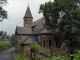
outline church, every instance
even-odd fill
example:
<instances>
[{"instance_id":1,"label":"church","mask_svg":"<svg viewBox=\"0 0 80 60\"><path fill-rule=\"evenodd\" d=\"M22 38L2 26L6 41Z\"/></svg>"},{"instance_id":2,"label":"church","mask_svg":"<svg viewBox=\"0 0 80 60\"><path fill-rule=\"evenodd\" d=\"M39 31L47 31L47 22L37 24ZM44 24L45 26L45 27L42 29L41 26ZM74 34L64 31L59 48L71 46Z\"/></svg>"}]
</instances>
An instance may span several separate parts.
<instances>
[{"instance_id":1,"label":"church","mask_svg":"<svg viewBox=\"0 0 80 60\"><path fill-rule=\"evenodd\" d=\"M30 51L29 47L27 47L31 44L35 43L35 42L39 43L44 50L43 54L45 51L49 52L46 50L50 50L51 47L52 49L52 50L55 54L57 51L57 53L62 51L65 50L66 50L66 48L64 42L61 44L60 45L57 41L53 41L52 38L52 33L49 32L49 29L48 31L44 25L45 23L45 18L43 17L40 18L34 22L33 21L33 17L31 13L30 7L28 6L25 14L23 18L24 26L23 27L17 26L16 27L15 33L16 39L15 47L15 51L19 53L22 52L26 53L26 52Z\"/></svg>"}]
</instances>

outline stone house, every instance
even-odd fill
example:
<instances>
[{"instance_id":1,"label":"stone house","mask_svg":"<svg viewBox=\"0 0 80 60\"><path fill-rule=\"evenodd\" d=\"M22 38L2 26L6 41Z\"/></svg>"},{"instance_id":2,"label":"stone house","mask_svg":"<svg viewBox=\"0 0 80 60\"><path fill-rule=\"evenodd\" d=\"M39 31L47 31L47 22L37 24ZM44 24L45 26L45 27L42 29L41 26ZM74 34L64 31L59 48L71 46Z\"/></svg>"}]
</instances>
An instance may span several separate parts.
<instances>
[{"instance_id":1,"label":"stone house","mask_svg":"<svg viewBox=\"0 0 80 60\"><path fill-rule=\"evenodd\" d=\"M30 51L28 46L33 43L37 42L38 43L43 47L50 49L51 45L53 47L51 48L55 50L53 51L57 51L62 50L61 47L56 48L58 47L57 46L58 42L56 41L52 41L52 34L48 31L44 25L45 21L45 18L43 17L39 19L34 22L33 21L33 17L30 10L29 5L27 9L27 10L24 17L23 16L24 21L22 22L24 22L24 26L22 27L16 26L15 34L16 38L15 51L17 52L21 52L25 51L23 52Z\"/></svg>"}]
</instances>

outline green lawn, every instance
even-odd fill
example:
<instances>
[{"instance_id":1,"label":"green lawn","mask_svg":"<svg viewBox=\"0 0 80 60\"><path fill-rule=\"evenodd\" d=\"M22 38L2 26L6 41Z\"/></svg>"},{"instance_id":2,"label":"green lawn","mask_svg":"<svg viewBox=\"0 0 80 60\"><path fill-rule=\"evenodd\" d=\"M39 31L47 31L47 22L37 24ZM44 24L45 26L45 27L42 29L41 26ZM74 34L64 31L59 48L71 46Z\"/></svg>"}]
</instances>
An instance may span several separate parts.
<instances>
[{"instance_id":1,"label":"green lawn","mask_svg":"<svg viewBox=\"0 0 80 60\"><path fill-rule=\"evenodd\" d=\"M0 41L0 52L7 49L11 47L10 44L10 43L2 41L1 39Z\"/></svg>"},{"instance_id":2,"label":"green lawn","mask_svg":"<svg viewBox=\"0 0 80 60\"><path fill-rule=\"evenodd\" d=\"M30 58L22 54L18 54L14 53L14 56L15 60L30 60Z\"/></svg>"},{"instance_id":3,"label":"green lawn","mask_svg":"<svg viewBox=\"0 0 80 60\"><path fill-rule=\"evenodd\" d=\"M15 60L23 60L23 58L19 55L21 54L15 54L14 52L14 56Z\"/></svg>"}]
</instances>

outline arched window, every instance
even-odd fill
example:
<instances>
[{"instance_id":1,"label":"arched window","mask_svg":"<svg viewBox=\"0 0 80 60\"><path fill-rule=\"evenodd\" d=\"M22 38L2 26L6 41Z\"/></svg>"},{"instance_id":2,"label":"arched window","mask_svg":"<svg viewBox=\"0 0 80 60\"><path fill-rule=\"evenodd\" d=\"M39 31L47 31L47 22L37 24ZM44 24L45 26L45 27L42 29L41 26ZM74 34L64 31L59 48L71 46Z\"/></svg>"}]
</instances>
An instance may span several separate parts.
<instances>
[{"instance_id":1,"label":"arched window","mask_svg":"<svg viewBox=\"0 0 80 60\"><path fill-rule=\"evenodd\" d=\"M30 23L30 19L29 18L28 23Z\"/></svg>"},{"instance_id":2,"label":"arched window","mask_svg":"<svg viewBox=\"0 0 80 60\"><path fill-rule=\"evenodd\" d=\"M45 48L45 40L43 40L44 44L43 42Z\"/></svg>"},{"instance_id":3,"label":"arched window","mask_svg":"<svg viewBox=\"0 0 80 60\"><path fill-rule=\"evenodd\" d=\"M49 38L48 41L48 46L51 47L52 45L52 38Z\"/></svg>"},{"instance_id":4,"label":"arched window","mask_svg":"<svg viewBox=\"0 0 80 60\"><path fill-rule=\"evenodd\" d=\"M45 37L44 39L43 37L42 42L43 47L45 47Z\"/></svg>"}]
</instances>

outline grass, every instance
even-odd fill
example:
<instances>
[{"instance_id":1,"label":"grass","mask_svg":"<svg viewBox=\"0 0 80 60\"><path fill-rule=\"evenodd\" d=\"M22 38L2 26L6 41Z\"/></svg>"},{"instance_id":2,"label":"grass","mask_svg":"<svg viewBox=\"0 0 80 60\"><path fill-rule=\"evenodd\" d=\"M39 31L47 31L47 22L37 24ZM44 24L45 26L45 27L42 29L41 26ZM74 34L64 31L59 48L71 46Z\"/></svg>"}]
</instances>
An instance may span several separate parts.
<instances>
[{"instance_id":1,"label":"grass","mask_svg":"<svg viewBox=\"0 0 80 60\"><path fill-rule=\"evenodd\" d=\"M10 44L10 43L2 41L1 39L0 41L0 52L7 49L11 47Z\"/></svg>"},{"instance_id":2,"label":"grass","mask_svg":"<svg viewBox=\"0 0 80 60\"><path fill-rule=\"evenodd\" d=\"M20 54L15 54L14 52L14 56L15 60L23 60L23 59Z\"/></svg>"},{"instance_id":3,"label":"grass","mask_svg":"<svg viewBox=\"0 0 80 60\"><path fill-rule=\"evenodd\" d=\"M25 54L20 54L14 53L14 56L15 60L30 60L30 57L23 55Z\"/></svg>"}]
</instances>

